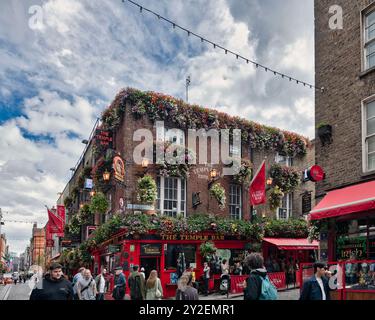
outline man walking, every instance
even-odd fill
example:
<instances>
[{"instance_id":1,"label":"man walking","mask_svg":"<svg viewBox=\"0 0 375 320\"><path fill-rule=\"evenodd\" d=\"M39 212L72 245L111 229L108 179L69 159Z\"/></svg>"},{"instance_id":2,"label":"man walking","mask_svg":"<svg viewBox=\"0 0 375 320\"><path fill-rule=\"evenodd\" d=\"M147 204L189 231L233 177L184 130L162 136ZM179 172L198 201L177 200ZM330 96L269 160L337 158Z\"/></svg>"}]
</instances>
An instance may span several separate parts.
<instances>
[{"instance_id":1,"label":"man walking","mask_svg":"<svg viewBox=\"0 0 375 320\"><path fill-rule=\"evenodd\" d=\"M121 267L117 267L115 270L114 288L113 290L112 297L116 300L123 300L125 295L126 287L126 280L125 276L122 272L122 268Z\"/></svg>"},{"instance_id":2,"label":"man walking","mask_svg":"<svg viewBox=\"0 0 375 320\"><path fill-rule=\"evenodd\" d=\"M314 275L304 283L300 298L300 300L330 300L330 287L329 289L328 279L331 275L327 268L325 264L321 262L317 262L313 264L314 271Z\"/></svg>"},{"instance_id":3,"label":"man walking","mask_svg":"<svg viewBox=\"0 0 375 320\"><path fill-rule=\"evenodd\" d=\"M79 300L96 300L96 296L97 292L96 288L96 284L93 278L89 269L86 269L84 272L83 278L79 279L77 283L77 293Z\"/></svg>"},{"instance_id":4,"label":"man walking","mask_svg":"<svg viewBox=\"0 0 375 320\"><path fill-rule=\"evenodd\" d=\"M102 271L95 279L96 286L98 294L97 295L97 300L105 300L105 294L107 291L107 283L106 278L107 270L106 268L102 268Z\"/></svg>"},{"instance_id":5,"label":"man walking","mask_svg":"<svg viewBox=\"0 0 375 320\"><path fill-rule=\"evenodd\" d=\"M74 275L72 283L73 287L74 297L75 300L79 300L77 293L77 286L78 280L82 279L85 269L86 268L82 267L78 270L78 273Z\"/></svg>"},{"instance_id":6,"label":"man walking","mask_svg":"<svg viewBox=\"0 0 375 320\"><path fill-rule=\"evenodd\" d=\"M203 276L204 284L204 290L205 296L208 296L209 288L210 271L210 267L209 267L207 262L204 262L204 267L203 272L204 272Z\"/></svg>"},{"instance_id":7,"label":"man walking","mask_svg":"<svg viewBox=\"0 0 375 320\"><path fill-rule=\"evenodd\" d=\"M62 267L59 263L54 263L49 268L50 272L46 275L42 281L42 285L38 289L39 285L35 288L33 290L30 296L30 300L73 300L73 291L72 284L63 276Z\"/></svg>"},{"instance_id":8,"label":"man walking","mask_svg":"<svg viewBox=\"0 0 375 320\"><path fill-rule=\"evenodd\" d=\"M138 273L139 267L140 266L137 265L133 266L133 271L128 280L130 292L131 300L145 300L145 279L142 274L139 271Z\"/></svg>"}]
</instances>

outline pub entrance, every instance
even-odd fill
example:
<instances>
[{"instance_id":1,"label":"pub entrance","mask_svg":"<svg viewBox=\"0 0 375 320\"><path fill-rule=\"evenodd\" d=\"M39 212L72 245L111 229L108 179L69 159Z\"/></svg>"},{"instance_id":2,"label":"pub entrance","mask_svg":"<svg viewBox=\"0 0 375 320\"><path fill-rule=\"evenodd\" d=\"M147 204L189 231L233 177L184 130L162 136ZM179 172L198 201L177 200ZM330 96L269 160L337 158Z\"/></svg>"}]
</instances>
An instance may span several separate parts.
<instances>
[{"instance_id":1,"label":"pub entrance","mask_svg":"<svg viewBox=\"0 0 375 320\"><path fill-rule=\"evenodd\" d=\"M146 280L148 279L149 275L152 270L157 270L159 278L160 276L160 258L158 257L140 257L140 269L142 266L145 270L145 276Z\"/></svg>"}]
</instances>

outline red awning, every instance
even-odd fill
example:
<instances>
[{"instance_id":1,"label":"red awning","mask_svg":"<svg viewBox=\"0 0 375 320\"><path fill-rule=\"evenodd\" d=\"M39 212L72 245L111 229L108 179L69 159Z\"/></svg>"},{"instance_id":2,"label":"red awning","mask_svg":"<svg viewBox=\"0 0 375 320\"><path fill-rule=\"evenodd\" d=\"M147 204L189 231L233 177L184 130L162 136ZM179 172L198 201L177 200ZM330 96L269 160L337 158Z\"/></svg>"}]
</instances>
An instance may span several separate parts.
<instances>
[{"instance_id":1,"label":"red awning","mask_svg":"<svg viewBox=\"0 0 375 320\"><path fill-rule=\"evenodd\" d=\"M325 218L335 217L375 209L375 181L368 182L328 192L328 193L318 205L310 212L309 217L310 220L319 220Z\"/></svg>"},{"instance_id":2,"label":"red awning","mask_svg":"<svg viewBox=\"0 0 375 320\"><path fill-rule=\"evenodd\" d=\"M263 241L265 241L271 244L275 245L281 250L311 250L318 249L319 243L319 242L314 240L311 244L308 239L304 239L284 238L264 238Z\"/></svg>"}]
</instances>

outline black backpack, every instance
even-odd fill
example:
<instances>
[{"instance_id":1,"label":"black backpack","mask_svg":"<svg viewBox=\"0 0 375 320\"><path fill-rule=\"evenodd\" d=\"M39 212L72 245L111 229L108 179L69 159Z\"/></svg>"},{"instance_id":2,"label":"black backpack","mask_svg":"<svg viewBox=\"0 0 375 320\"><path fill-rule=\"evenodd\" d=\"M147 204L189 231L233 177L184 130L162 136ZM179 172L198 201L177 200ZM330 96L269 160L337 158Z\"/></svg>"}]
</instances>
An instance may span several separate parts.
<instances>
[{"instance_id":1,"label":"black backpack","mask_svg":"<svg viewBox=\"0 0 375 320\"><path fill-rule=\"evenodd\" d=\"M133 280L132 282L132 286L131 290L132 296L134 299L139 299L143 297L142 292L141 280L141 276L140 275L136 275Z\"/></svg>"}]
</instances>

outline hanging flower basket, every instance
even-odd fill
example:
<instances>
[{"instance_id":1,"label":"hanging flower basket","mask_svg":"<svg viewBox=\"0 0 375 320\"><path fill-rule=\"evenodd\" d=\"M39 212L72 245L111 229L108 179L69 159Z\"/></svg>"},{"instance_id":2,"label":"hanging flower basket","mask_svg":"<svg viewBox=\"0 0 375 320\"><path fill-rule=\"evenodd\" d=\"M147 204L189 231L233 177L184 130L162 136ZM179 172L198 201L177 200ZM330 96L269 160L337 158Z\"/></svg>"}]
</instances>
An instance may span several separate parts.
<instances>
[{"instance_id":1,"label":"hanging flower basket","mask_svg":"<svg viewBox=\"0 0 375 320\"><path fill-rule=\"evenodd\" d=\"M216 199L219 205L219 207L222 211L225 207L226 203L226 199L225 190L220 183L215 183L210 189L209 194Z\"/></svg>"}]
</instances>

